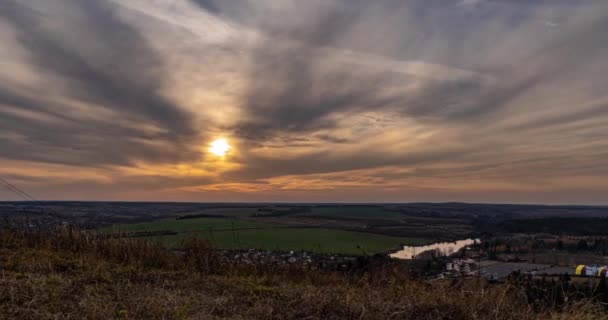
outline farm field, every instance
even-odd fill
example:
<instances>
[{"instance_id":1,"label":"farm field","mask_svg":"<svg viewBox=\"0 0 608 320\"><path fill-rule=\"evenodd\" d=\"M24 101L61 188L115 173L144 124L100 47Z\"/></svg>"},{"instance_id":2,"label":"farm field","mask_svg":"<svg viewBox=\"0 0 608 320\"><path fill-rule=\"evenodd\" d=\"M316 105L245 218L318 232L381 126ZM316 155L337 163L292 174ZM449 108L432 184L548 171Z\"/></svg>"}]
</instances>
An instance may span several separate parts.
<instances>
[{"instance_id":1,"label":"farm field","mask_svg":"<svg viewBox=\"0 0 608 320\"><path fill-rule=\"evenodd\" d=\"M329 207L312 207L310 212L304 215L309 215L329 217L365 218L398 218L402 216L399 212L385 210L383 207L375 206L333 206Z\"/></svg>"},{"instance_id":2,"label":"farm field","mask_svg":"<svg viewBox=\"0 0 608 320\"><path fill-rule=\"evenodd\" d=\"M158 241L169 247L179 247L183 241L191 237L196 237L209 240L217 249L255 249L293 251L303 250L320 253L360 254L364 252L370 254L386 252L404 245L414 245L426 243L431 241L423 238L403 237L397 237L342 230L319 228L296 228L281 224L228 219L206 218L178 220L160 220L156 222L120 225L99 229L105 233L118 232L173 231L179 234L148 237L147 239Z\"/></svg>"},{"instance_id":3,"label":"farm field","mask_svg":"<svg viewBox=\"0 0 608 320\"><path fill-rule=\"evenodd\" d=\"M301 250L318 253L333 253L358 255L363 253L372 254L386 252L399 247L403 244L408 245L414 245L426 243L426 239L395 237L338 230L309 228L285 228L281 229L269 229L226 231L213 232L203 231L194 234L188 233L181 233L177 235L162 236L153 238L170 247L178 247L182 241L192 236L207 239L218 249L255 249L289 251L297 251Z\"/></svg>"},{"instance_id":4,"label":"farm field","mask_svg":"<svg viewBox=\"0 0 608 320\"><path fill-rule=\"evenodd\" d=\"M156 231L192 232L195 231L205 231L210 229L215 230L254 228L280 227L282 225L270 223L221 218L197 218L195 219L187 219L183 220L169 219L137 224L130 224L116 225L109 227L101 228L100 231L105 232L133 232Z\"/></svg>"},{"instance_id":5,"label":"farm field","mask_svg":"<svg viewBox=\"0 0 608 320\"><path fill-rule=\"evenodd\" d=\"M240 217L253 216L258 212L258 208L240 207L229 207L225 208L209 208L204 210L189 212L186 214L193 215L198 215L196 214L205 215L217 215L229 217Z\"/></svg>"}]
</instances>

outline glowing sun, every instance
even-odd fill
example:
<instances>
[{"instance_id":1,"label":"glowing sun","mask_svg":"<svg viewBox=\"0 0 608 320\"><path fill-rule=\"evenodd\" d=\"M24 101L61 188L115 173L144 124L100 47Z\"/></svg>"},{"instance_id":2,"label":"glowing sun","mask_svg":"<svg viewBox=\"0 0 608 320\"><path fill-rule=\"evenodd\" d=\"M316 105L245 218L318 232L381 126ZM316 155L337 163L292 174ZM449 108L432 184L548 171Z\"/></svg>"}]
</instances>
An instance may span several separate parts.
<instances>
[{"instance_id":1,"label":"glowing sun","mask_svg":"<svg viewBox=\"0 0 608 320\"><path fill-rule=\"evenodd\" d=\"M221 157L225 156L227 152L231 149L231 147L227 140L223 138L219 138L213 141L212 141L209 147L209 152L220 157Z\"/></svg>"}]
</instances>

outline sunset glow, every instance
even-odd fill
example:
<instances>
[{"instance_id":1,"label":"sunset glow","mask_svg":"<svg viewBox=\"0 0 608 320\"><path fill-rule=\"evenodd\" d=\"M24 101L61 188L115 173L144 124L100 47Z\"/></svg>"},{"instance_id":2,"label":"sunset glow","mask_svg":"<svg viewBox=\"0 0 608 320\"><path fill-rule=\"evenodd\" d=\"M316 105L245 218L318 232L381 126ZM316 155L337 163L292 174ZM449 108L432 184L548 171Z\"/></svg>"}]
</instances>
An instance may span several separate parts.
<instances>
[{"instance_id":1,"label":"sunset glow","mask_svg":"<svg viewBox=\"0 0 608 320\"><path fill-rule=\"evenodd\" d=\"M227 140L224 138L220 138L215 140L210 144L209 151L210 152L215 155L220 157L224 157L228 151L230 151L231 147Z\"/></svg>"},{"instance_id":2,"label":"sunset glow","mask_svg":"<svg viewBox=\"0 0 608 320\"><path fill-rule=\"evenodd\" d=\"M0 175L43 199L208 201L381 202L466 202L604 204L608 187L608 136L608 93L604 87L608 63L608 48L603 40L608 31L608 0L458 0L446 1L410 0L349 1L345 0L228 0L147 1L143 0L71 0L31 1L19 0L0 7ZM0 188L0 200L19 200L10 190Z\"/></svg>"}]
</instances>

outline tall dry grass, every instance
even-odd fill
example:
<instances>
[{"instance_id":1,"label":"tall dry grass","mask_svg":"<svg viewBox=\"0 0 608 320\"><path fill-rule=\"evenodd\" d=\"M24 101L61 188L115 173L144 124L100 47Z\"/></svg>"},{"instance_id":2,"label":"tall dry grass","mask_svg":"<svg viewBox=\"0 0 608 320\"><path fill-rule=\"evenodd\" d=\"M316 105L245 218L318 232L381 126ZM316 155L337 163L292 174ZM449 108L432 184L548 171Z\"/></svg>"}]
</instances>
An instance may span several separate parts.
<instances>
[{"instance_id":1,"label":"tall dry grass","mask_svg":"<svg viewBox=\"0 0 608 320\"><path fill-rule=\"evenodd\" d=\"M175 253L151 242L122 238L114 238L86 233L69 228L53 232L32 234L6 230L0 231L0 319L423 319L608 319L603 306L589 301L580 301L567 304L561 308L543 307L529 303L521 287L507 284L492 286L481 285L475 281L456 284L444 283L429 284L404 276L396 266L391 264L370 268L365 272L348 274L281 267L267 267L240 265L224 259L205 242L193 239L185 242L183 252Z\"/></svg>"}]
</instances>

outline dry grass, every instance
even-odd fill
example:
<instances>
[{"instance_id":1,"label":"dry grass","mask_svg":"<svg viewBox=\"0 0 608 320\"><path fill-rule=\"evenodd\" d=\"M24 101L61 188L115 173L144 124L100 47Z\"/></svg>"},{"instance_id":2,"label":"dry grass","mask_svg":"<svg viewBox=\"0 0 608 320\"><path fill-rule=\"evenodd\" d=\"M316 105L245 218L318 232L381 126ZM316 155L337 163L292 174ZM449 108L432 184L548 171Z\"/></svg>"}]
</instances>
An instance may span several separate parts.
<instances>
[{"instance_id":1,"label":"dry grass","mask_svg":"<svg viewBox=\"0 0 608 320\"><path fill-rule=\"evenodd\" d=\"M274 268L269 269L239 266L223 260L203 242L194 240L186 244L185 254L175 254L155 244L140 241L99 237L68 229L48 234L25 234L7 231L0 232L0 319L423 319L608 319L601 306L586 301L567 306L564 310L540 309L530 306L519 288L507 285L480 287L472 283L455 287L445 283L429 285L403 276L391 266L373 269L365 274L347 275L337 273Z\"/></svg>"}]
</instances>

